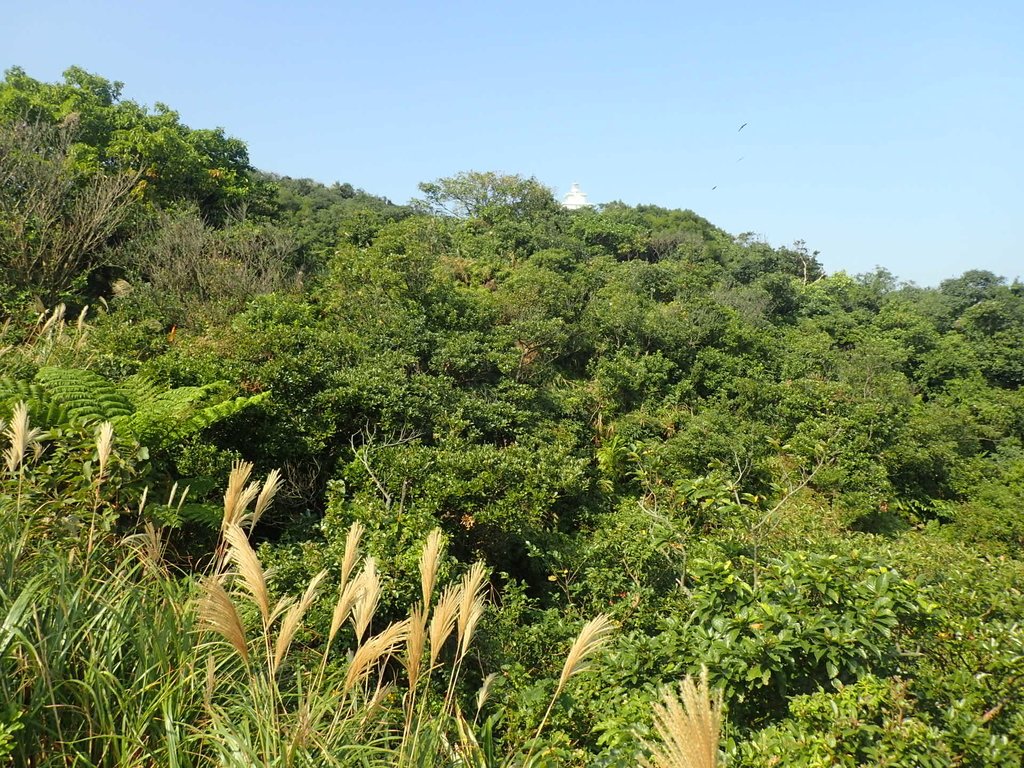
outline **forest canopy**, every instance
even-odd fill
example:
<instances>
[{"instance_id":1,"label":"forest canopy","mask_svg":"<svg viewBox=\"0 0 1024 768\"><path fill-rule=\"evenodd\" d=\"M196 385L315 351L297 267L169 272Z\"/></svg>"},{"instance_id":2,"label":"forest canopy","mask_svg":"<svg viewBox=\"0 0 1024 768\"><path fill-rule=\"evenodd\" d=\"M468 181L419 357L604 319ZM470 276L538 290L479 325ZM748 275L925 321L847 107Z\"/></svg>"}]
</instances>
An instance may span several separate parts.
<instances>
[{"instance_id":1,"label":"forest canopy","mask_svg":"<svg viewBox=\"0 0 1024 768\"><path fill-rule=\"evenodd\" d=\"M704 713L706 753L726 766L1019 766L1024 760L1024 284L975 268L932 288L903 283L882 267L866 275L829 274L804 242L782 248L722 230L693 211L615 202L569 212L537 178L475 170L421 183L422 198L401 206L346 183L323 184L251 168L245 143L217 129L188 128L170 107L122 100L122 84L72 67L60 83L43 83L14 67L0 84L0 573L0 756L18 765L638 765L672 765L673 733L697 744L693 722L666 713Z\"/></svg>"}]
</instances>

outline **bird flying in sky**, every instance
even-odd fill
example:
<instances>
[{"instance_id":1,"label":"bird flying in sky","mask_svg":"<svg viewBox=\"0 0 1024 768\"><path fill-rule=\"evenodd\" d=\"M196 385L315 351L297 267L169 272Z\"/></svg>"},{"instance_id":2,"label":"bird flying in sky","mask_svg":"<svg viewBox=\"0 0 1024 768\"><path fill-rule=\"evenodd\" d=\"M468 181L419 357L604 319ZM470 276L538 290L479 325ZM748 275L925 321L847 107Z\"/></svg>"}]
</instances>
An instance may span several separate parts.
<instances>
[{"instance_id":1,"label":"bird flying in sky","mask_svg":"<svg viewBox=\"0 0 1024 768\"><path fill-rule=\"evenodd\" d=\"M738 128L738 132L744 130L742 129L748 125L749 124L745 122Z\"/></svg>"}]
</instances>

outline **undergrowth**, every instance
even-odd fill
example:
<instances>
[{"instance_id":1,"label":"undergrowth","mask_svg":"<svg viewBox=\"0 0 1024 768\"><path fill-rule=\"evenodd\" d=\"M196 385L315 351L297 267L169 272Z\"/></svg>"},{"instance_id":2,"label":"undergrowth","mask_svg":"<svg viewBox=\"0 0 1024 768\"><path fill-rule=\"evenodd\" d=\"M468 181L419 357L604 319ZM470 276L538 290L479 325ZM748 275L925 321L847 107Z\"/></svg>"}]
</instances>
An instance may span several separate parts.
<instances>
[{"instance_id":1,"label":"undergrowth","mask_svg":"<svg viewBox=\"0 0 1024 768\"><path fill-rule=\"evenodd\" d=\"M251 464L237 463L227 483L218 545L199 572L181 572L165 556L169 532L147 516L145 494L130 506L108 480L116 440L110 423L98 424L87 476L55 488L47 460L75 458L53 444L61 436L31 427L27 408L20 404L3 430L5 447L0 507L0 758L18 766L320 766L536 766L553 764L545 756L545 727L563 692L613 636L614 623L601 614L584 626L569 649L551 700L531 739L521 744L503 744L496 731L501 713L492 710L487 697L496 674L486 676L478 690L470 692L466 672L475 632L488 603L489 573L479 561L450 583L437 584L446 542L438 529L425 538L419 562L419 599L401 620L382 622L377 615L384 565L361 553L362 526L350 527L342 561L312 577L301 595L276 595L274 574L264 568L249 536L281 485L276 471L261 483L250 481ZM703 686L687 682L678 697L670 691L654 713L658 744L644 746L636 758L654 766L712 766L718 758L719 705ZM323 627L311 619L311 607L327 604L330 621Z\"/></svg>"}]
</instances>

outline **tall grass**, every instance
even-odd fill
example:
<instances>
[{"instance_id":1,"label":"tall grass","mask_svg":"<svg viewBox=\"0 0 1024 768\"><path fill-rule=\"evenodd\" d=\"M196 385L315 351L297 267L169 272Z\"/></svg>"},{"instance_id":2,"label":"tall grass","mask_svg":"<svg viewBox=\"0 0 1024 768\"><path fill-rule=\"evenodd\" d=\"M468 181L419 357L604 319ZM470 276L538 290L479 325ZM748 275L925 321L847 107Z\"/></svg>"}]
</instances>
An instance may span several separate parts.
<instances>
[{"instance_id":1,"label":"tall grass","mask_svg":"<svg viewBox=\"0 0 1024 768\"><path fill-rule=\"evenodd\" d=\"M605 616L588 623L570 649L552 698L530 744L498 749L489 722L479 723L494 676L487 677L474 702L462 697L463 673L486 602L488 571L478 562L452 583L437 584L446 544L439 530L426 537L420 561L420 599L402 619L382 625L378 614L381 592L380 565L360 552L363 528L352 526L333 586L326 571L314 576L299 595L280 595L247 534L274 499L280 476L273 472L262 484L251 480L251 466L239 463L229 477L219 541L205 573L178 574L163 561L164 532L140 518L136 532L116 535L81 524L79 538L54 538L45 510L24 508L22 488L33 481L34 434L26 414L18 410L8 424L0 500L0 752L18 766L144 767L249 766L463 766L479 768L534 764L546 722L562 691L608 640L614 628ZM105 514L106 464L116 438L107 424L97 430L96 457L99 471L81 498L82 516ZM317 601L331 603L329 628L307 621Z\"/></svg>"},{"instance_id":2,"label":"tall grass","mask_svg":"<svg viewBox=\"0 0 1024 768\"><path fill-rule=\"evenodd\" d=\"M0 697L9 709L0 718L17 719L21 728L16 734L14 761L18 765L189 765L174 756L187 740L183 725L201 715L193 671L192 613L186 609L188 593L176 580L146 574L142 561L132 552L104 564L105 549L62 551L27 548L7 521L2 542L4 562L13 575L0 590Z\"/></svg>"},{"instance_id":3,"label":"tall grass","mask_svg":"<svg viewBox=\"0 0 1024 768\"><path fill-rule=\"evenodd\" d=\"M716 768L719 764L719 747L722 699L720 694L712 694L709 687L706 667L697 681L689 677L683 680L679 687L678 693L670 689L664 691L661 700L654 708L654 726L659 742L649 746L651 754L641 762L644 768Z\"/></svg>"}]
</instances>

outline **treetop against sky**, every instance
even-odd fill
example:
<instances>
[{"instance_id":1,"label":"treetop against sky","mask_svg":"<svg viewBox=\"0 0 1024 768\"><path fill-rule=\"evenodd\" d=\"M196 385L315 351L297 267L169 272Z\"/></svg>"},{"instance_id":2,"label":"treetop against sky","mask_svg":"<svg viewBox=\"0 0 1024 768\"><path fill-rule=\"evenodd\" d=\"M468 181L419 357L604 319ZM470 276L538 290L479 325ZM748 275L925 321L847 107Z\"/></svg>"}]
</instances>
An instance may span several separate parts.
<instances>
[{"instance_id":1,"label":"treetop against sky","mask_svg":"<svg viewBox=\"0 0 1024 768\"><path fill-rule=\"evenodd\" d=\"M114 2L75 4L45 0L8 9L2 67L21 66L34 78L55 82L71 64L125 84L124 96L144 104L171 103L190 127L220 127L247 142L253 166L293 176L346 181L401 203L415 195L417 183L473 168L534 176L562 195L577 180L595 203L617 200L692 209L731 232L754 232L776 245L802 239L820 253L828 271L866 272L881 264L902 278L931 285L975 266L1015 277L1022 247L1016 222L1024 164L1018 141L1024 121L1024 8L1016 2L901 4L870 2L842 9L804 1L767 5L749 2L697 7L658 2L623 7L610 3L402 4L382 8L312 2L284 5L238 2L133 6Z\"/></svg>"}]
</instances>

